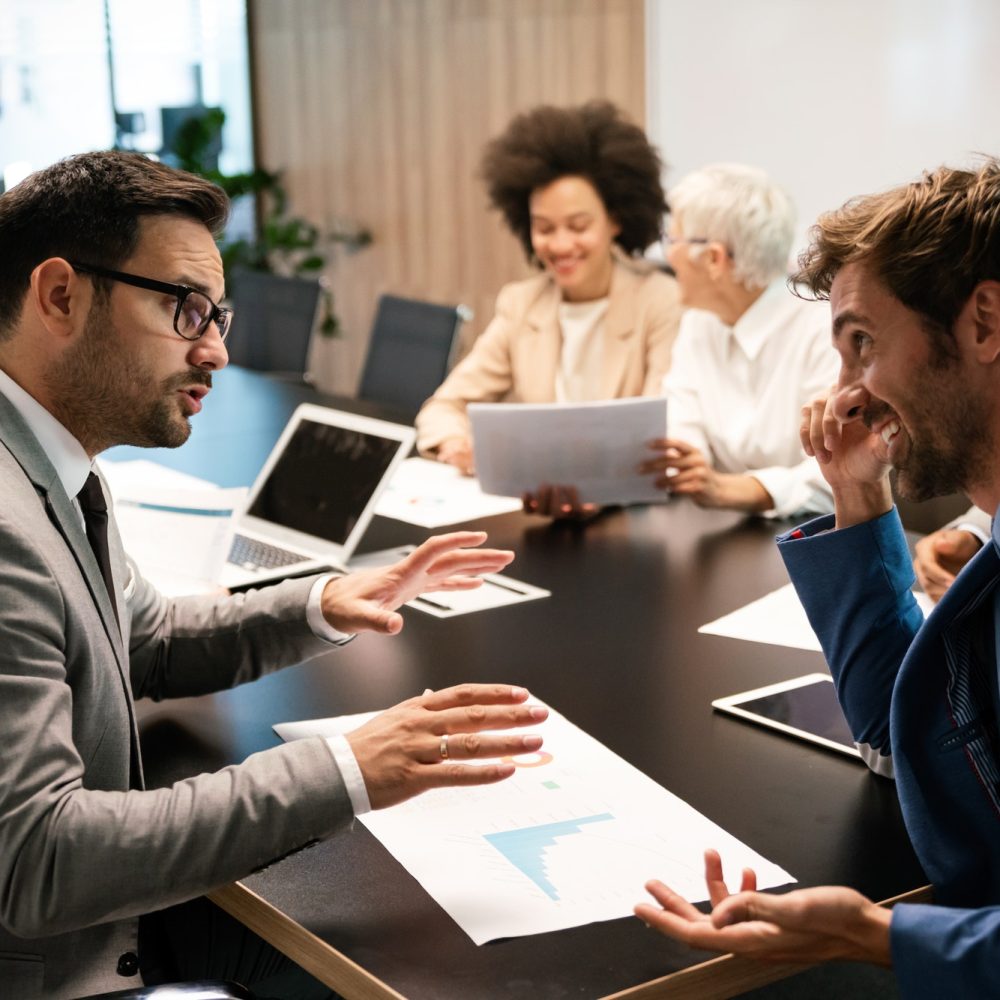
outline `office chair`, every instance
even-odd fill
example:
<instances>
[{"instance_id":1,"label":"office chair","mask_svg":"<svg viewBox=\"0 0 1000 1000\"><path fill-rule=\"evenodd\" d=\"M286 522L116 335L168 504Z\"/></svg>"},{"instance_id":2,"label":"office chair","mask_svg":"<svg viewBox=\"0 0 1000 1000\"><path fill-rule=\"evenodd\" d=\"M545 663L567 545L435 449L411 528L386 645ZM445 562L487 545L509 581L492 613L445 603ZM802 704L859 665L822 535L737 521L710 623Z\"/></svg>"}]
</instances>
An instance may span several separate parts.
<instances>
[{"instance_id":1,"label":"office chair","mask_svg":"<svg viewBox=\"0 0 1000 1000\"><path fill-rule=\"evenodd\" d=\"M210 112L218 114L222 111L217 107L211 108L198 104L189 106L165 107L160 108L161 130L161 147L158 154L163 162L176 167L181 165L177 153L178 138L187 123L193 119L200 119ZM202 154L202 164L206 170L218 170L218 162L222 149L221 118L218 126L207 139Z\"/></svg>"},{"instance_id":2,"label":"office chair","mask_svg":"<svg viewBox=\"0 0 1000 1000\"><path fill-rule=\"evenodd\" d=\"M386 404L408 419L414 419L422 404L442 383L449 369L461 325L473 317L467 306L447 306L389 295L381 295L369 340L367 354L357 394L358 398Z\"/></svg>"},{"instance_id":3,"label":"office chair","mask_svg":"<svg viewBox=\"0 0 1000 1000\"><path fill-rule=\"evenodd\" d=\"M234 312L233 331L226 345L232 363L260 371L282 374L304 379L306 366L322 288L320 279L303 279L241 269L236 269L232 276L230 298Z\"/></svg>"},{"instance_id":4,"label":"office chair","mask_svg":"<svg viewBox=\"0 0 1000 1000\"><path fill-rule=\"evenodd\" d=\"M165 984L154 986L140 986L110 993L88 996L80 1000L158 1000L225 1000L255 1000L253 993L238 984L218 981L196 982Z\"/></svg>"}]
</instances>

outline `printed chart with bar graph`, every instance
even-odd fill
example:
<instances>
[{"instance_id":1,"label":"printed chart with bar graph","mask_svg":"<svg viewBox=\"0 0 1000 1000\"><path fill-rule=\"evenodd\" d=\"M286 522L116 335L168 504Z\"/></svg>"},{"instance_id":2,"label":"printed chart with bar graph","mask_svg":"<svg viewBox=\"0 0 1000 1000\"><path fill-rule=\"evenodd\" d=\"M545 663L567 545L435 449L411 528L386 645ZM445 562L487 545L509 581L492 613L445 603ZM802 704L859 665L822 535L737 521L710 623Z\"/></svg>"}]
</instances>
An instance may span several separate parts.
<instances>
[{"instance_id":1,"label":"printed chart with bar graph","mask_svg":"<svg viewBox=\"0 0 1000 1000\"><path fill-rule=\"evenodd\" d=\"M727 874L734 886L743 867L755 868L761 889L793 882L792 877L729 834L554 711L538 731L546 740L541 752L513 758L517 773L502 783L485 787L435 790L391 808L362 816L360 820L478 945L499 938L539 933L630 915L635 904L644 898L644 882L656 876L692 901L705 899L702 853L707 846L721 851ZM360 722L344 718L276 727L283 738L353 730Z\"/></svg>"}]
</instances>

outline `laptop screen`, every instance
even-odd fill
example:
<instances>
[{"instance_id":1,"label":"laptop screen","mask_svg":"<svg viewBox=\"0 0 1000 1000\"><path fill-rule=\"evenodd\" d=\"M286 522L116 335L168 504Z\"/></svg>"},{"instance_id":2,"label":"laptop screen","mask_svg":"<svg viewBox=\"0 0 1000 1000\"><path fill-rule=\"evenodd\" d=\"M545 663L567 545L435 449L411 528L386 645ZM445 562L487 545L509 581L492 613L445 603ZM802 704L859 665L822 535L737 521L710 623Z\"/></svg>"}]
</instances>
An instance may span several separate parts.
<instances>
[{"instance_id":1,"label":"laptop screen","mask_svg":"<svg viewBox=\"0 0 1000 1000\"><path fill-rule=\"evenodd\" d=\"M345 543L382 479L400 446L399 440L306 419L301 419L247 512L252 516L338 544Z\"/></svg>"}]
</instances>

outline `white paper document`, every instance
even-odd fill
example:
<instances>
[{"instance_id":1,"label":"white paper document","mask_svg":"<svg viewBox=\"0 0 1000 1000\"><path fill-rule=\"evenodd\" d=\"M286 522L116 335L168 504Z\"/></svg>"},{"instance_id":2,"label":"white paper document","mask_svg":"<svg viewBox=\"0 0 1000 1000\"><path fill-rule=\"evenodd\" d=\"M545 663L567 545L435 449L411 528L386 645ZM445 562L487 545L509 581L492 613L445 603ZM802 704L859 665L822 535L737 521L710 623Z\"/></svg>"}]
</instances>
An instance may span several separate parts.
<instances>
[{"instance_id":1,"label":"white paper document","mask_svg":"<svg viewBox=\"0 0 1000 1000\"><path fill-rule=\"evenodd\" d=\"M404 461L396 470L377 503L376 514L428 528L432 528L470 521L519 510L523 507L520 498L489 495L483 492L477 479L465 476L453 465L420 458L412 458Z\"/></svg>"},{"instance_id":2,"label":"white paper document","mask_svg":"<svg viewBox=\"0 0 1000 1000\"><path fill-rule=\"evenodd\" d=\"M820 642L811 626L793 585L789 583L757 600L699 628L700 633L709 634L821 652ZM935 605L924 592L915 592L914 596L926 616Z\"/></svg>"},{"instance_id":3,"label":"white paper document","mask_svg":"<svg viewBox=\"0 0 1000 1000\"><path fill-rule=\"evenodd\" d=\"M662 398L631 398L610 401L575 404L469 404L468 411L473 435L476 471L484 492L518 497L546 483L577 487L582 502L613 504L664 502L667 494L653 485L653 475L638 475L637 466L651 455L647 443L666 434L666 400Z\"/></svg>"},{"instance_id":4,"label":"white paper document","mask_svg":"<svg viewBox=\"0 0 1000 1000\"><path fill-rule=\"evenodd\" d=\"M244 488L224 489L144 460L132 462L105 462L100 466L110 487L116 519L126 552L133 558L144 576L168 597L210 592L219 589L218 580L231 543L232 513L242 507L248 491Z\"/></svg>"},{"instance_id":5,"label":"white paper document","mask_svg":"<svg viewBox=\"0 0 1000 1000\"><path fill-rule=\"evenodd\" d=\"M479 588L462 591L438 591L420 595L407 603L408 606L440 618L448 618L473 612L522 603L551 596L551 592L524 582L496 574L485 574L482 578L484 582Z\"/></svg>"},{"instance_id":6,"label":"white paper document","mask_svg":"<svg viewBox=\"0 0 1000 1000\"><path fill-rule=\"evenodd\" d=\"M694 903L706 899L702 854L707 846L720 850L731 889L737 891L742 867L754 868L761 889L796 881L554 711L547 721L534 729L546 740L540 752L510 759L518 766L514 777L493 786L433 790L401 804L358 818L478 945L495 939L547 932L631 915L634 905L645 898L644 883L655 876ZM372 715L276 725L275 730L284 740L351 731Z\"/></svg>"}]
</instances>

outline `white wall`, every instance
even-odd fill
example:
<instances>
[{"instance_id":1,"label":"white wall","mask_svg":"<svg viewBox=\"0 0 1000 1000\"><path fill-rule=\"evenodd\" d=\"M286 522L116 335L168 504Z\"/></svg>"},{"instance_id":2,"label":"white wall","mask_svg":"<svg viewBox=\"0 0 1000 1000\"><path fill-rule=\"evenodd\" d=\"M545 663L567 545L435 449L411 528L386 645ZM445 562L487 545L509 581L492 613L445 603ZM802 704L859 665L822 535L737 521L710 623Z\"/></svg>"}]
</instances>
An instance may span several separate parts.
<instances>
[{"instance_id":1,"label":"white wall","mask_svg":"<svg viewBox=\"0 0 1000 1000\"><path fill-rule=\"evenodd\" d=\"M800 238L819 212L839 205L849 197L904 182L939 164L968 165L977 151L1000 155L1000 1L990 0L647 0L647 128L670 166L668 187L689 170L710 161L739 161L762 166L793 195L799 210Z\"/></svg>"}]
</instances>

